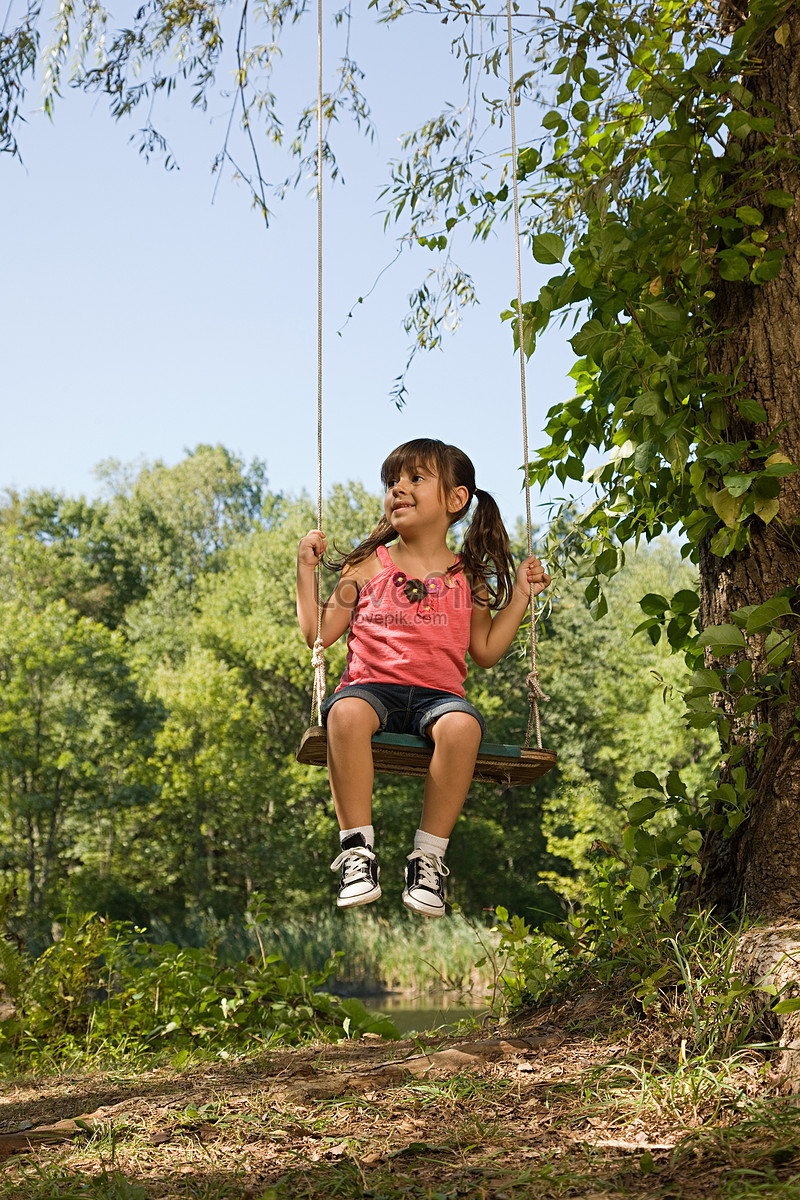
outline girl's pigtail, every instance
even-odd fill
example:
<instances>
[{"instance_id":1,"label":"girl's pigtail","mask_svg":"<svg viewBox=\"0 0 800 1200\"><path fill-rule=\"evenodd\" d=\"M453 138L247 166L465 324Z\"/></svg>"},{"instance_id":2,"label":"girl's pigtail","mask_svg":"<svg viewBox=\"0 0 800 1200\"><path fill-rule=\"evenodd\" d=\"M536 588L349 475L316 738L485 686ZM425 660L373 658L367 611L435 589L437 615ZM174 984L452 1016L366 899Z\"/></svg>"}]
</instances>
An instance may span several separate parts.
<instances>
[{"instance_id":1,"label":"girl's pigtail","mask_svg":"<svg viewBox=\"0 0 800 1200\"><path fill-rule=\"evenodd\" d=\"M493 497L482 489L476 488L474 493L477 500L477 506L466 535L461 555L464 570L471 579L473 590L485 591L490 609L501 609L511 600L514 583L514 563L506 530L498 507Z\"/></svg>"},{"instance_id":2,"label":"girl's pigtail","mask_svg":"<svg viewBox=\"0 0 800 1200\"><path fill-rule=\"evenodd\" d=\"M336 548L336 556L323 558L323 562L326 568L336 573L340 572L345 566L355 565L363 561L372 555L380 545L385 545L396 539L398 535L384 515L368 537L354 549L344 554Z\"/></svg>"}]
</instances>

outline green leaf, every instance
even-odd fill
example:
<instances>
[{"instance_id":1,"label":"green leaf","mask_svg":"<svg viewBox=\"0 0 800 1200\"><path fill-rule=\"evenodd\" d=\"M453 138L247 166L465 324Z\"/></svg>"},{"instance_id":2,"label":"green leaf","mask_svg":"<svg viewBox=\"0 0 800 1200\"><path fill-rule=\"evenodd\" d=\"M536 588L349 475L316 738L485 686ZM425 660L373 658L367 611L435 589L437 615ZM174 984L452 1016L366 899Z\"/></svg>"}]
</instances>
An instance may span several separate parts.
<instances>
[{"instance_id":1,"label":"green leaf","mask_svg":"<svg viewBox=\"0 0 800 1200\"><path fill-rule=\"evenodd\" d=\"M653 789L663 793L663 788L657 776L651 771L636 772L633 778L634 787L646 789Z\"/></svg>"},{"instance_id":2,"label":"green leaf","mask_svg":"<svg viewBox=\"0 0 800 1200\"><path fill-rule=\"evenodd\" d=\"M642 632L647 632L649 638L652 644L657 644L660 639L662 630L658 618L654 617L646 618L646 619L634 628L631 634L631 638Z\"/></svg>"},{"instance_id":3,"label":"green leaf","mask_svg":"<svg viewBox=\"0 0 800 1200\"><path fill-rule=\"evenodd\" d=\"M620 907L622 917L624 924L630 927L638 927L646 924L651 920L651 916L649 912L641 907L631 896L626 896Z\"/></svg>"},{"instance_id":4,"label":"green leaf","mask_svg":"<svg viewBox=\"0 0 800 1200\"><path fill-rule=\"evenodd\" d=\"M652 593L648 593L639 600L639 605L645 614L651 616L657 616L661 615L670 608L670 604L668 600L659 594Z\"/></svg>"},{"instance_id":5,"label":"green leaf","mask_svg":"<svg viewBox=\"0 0 800 1200\"><path fill-rule=\"evenodd\" d=\"M743 501L742 496L735 497L725 488L711 496L711 504L715 512L729 529L735 527L741 512Z\"/></svg>"},{"instance_id":6,"label":"green leaf","mask_svg":"<svg viewBox=\"0 0 800 1200\"><path fill-rule=\"evenodd\" d=\"M772 1011L777 1014L785 1015L800 1011L800 997L780 1001L774 1005Z\"/></svg>"},{"instance_id":7,"label":"green leaf","mask_svg":"<svg viewBox=\"0 0 800 1200\"><path fill-rule=\"evenodd\" d=\"M668 773L666 784L669 796L676 796L686 798L687 795L686 786L683 781L678 770L674 769Z\"/></svg>"},{"instance_id":8,"label":"green leaf","mask_svg":"<svg viewBox=\"0 0 800 1200\"><path fill-rule=\"evenodd\" d=\"M713 692L722 691L723 687L719 673L709 669L702 668L691 672L690 681L692 690L707 692Z\"/></svg>"},{"instance_id":9,"label":"green leaf","mask_svg":"<svg viewBox=\"0 0 800 1200\"><path fill-rule=\"evenodd\" d=\"M772 667L781 666L794 650L795 637L782 630L772 630L765 639L765 647L767 666Z\"/></svg>"},{"instance_id":10,"label":"green leaf","mask_svg":"<svg viewBox=\"0 0 800 1200\"><path fill-rule=\"evenodd\" d=\"M737 442L726 444L719 444L703 449L700 455L703 459L709 459L720 464L721 468L739 461L748 448L748 442Z\"/></svg>"},{"instance_id":11,"label":"green leaf","mask_svg":"<svg viewBox=\"0 0 800 1200\"><path fill-rule=\"evenodd\" d=\"M630 880L631 886L640 892L646 892L650 883L650 877L648 872L643 866L636 864L630 869Z\"/></svg>"},{"instance_id":12,"label":"green leaf","mask_svg":"<svg viewBox=\"0 0 800 1200\"><path fill-rule=\"evenodd\" d=\"M769 282L777 277L782 270L786 252L782 249L768 251L762 260L755 263L751 272L751 281L756 284L761 284Z\"/></svg>"},{"instance_id":13,"label":"green leaf","mask_svg":"<svg viewBox=\"0 0 800 1200\"><path fill-rule=\"evenodd\" d=\"M639 444L633 456L634 468L643 474L647 471L657 456L658 452L658 443L652 439Z\"/></svg>"},{"instance_id":14,"label":"green leaf","mask_svg":"<svg viewBox=\"0 0 800 1200\"><path fill-rule=\"evenodd\" d=\"M754 499L754 514L760 518L765 524L769 524L778 514L780 510L780 503L779 499L761 498Z\"/></svg>"},{"instance_id":15,"label":"green leaf","mask_svg":"<svg viewBox=\"0 0 800 1200\"><path fill-rule=\"evenodd\" d=\"M764 202L773 206L787 209L793 207L795 203L795 197L790 193L781 189L770 189L764 195Z\"/></svg>"},{"instance_id":16,"label":"green leaf","mask_svg":"<svg viewBox=\"0 0 800 1200\"><path fill-rule=\"evenodd\" d=\"M634 401L633 410L637 415L642 415L653 416L660 412L663 401L661 396L656 391L650 390L646 390Z\"/></svg>"},{"instance_id":17,"label":"green leaf","mask_svg":"<svg viewBox=\"0 0 800 1200\"><path fill-rule=\"evenodd\" d=\"M759 210L747 205L741 205L736 210L736 215L739 220L748 225L761 225L763 221L763 215Z\"/></svg>"},{"instance_id":18,"label":"green leaf","mask_svg":"<svg viewBox=\"0 0 800 1200\"><path fill-rule=\"evenodd\" d=\"M683 311L681 309L665 300L654 300L641 306L660 321L668 325L674 325L681 324L685 319Z\"/></svg>"},{"instance_id":19,"label":"green leaf","mask_svg":"<svg viewBox=\"0 0 800 1200\"><path fill-rule=\"evenodd\" d=\"M735 399L736 406L739 412L746 418L757 423L765 423L768 419L768 414L762 405L752 397L746 396L737 396Z\"/></svg>"},{"instance_id":20,"label":"green leaf","mask_svg":"<svg viewBox=\"0 0 800 1200\"><path fill-rule=\"evenodd\" d=\"M612 546L605 549L597 557L594 565L596 574L602 574L609 575L615 572L619 566L620 558L619 552L617 548Z\"/></svg>"},{"instance_id":21,"label":"green leaf","mask_svg":"<svg viewBox=\"0 0 800 1200\"><path fill-rule=\"evenodd\" d=\"M548 232L533 236L532 247L533 256L537 262L544 264L554 264L562 261L565 251L565 245L563 240L558 234Z\"/></svg>"},{"instance_id":22,"label":"green leaf","mask_svg":"<svg viewBox=\"0 0 800 1200\"><path fill-rule=\"evenodd\" d=\"M718 256L719 271L722 278L727 281L742 281L749 276L751 269L748 258L735 249L731 248L721 251Z\"/></svg>"},{"instance_id":23,"label":"green leaf","mask_svg":"<svg viewBox=\"0 0 800 1200\"><path fill-rule=\"evenodd\" d=\"M570 342L576 354L590 357L596 362L600 360L604 351L613 347L618 342L618 335L608 330L596 319L592 319L586 322Z\"/></svg>"},{"instance_id":24,"label":"green leaf","mask_svg":"<svg viewBox=\"0 0 800 1200\"><path fill-rule=\"evenodd\" d=\"M698 644L703 647L708 647L712 649L716 656L725 656L743 648L745 644L745 637L743 632L734 625L725 623L708 627L699 634Z\"/></svg>"},{"instance_id":25,"label":"green leaf","mask_svg":"<svg viewBox=\"0 0 800 1200\"><path fill-rule=\"evenodd\" d=\"M651 816L663 807L662 803L658 798L652 797L646 797L633 803L628 810L628 820L631 825L636 826L640 826Z\"/></svg>"},{"instance_id":26,"label":"green leaf","mask_svg":"<svg viewBox=\"0 0 800 1200\"><path fill-rule=\"evenodd\" d=\"M781 477L794 473L799 469L785 455L777 453L769 456L766 460L763 474L769 477Z\"/></svg>"},{"instance_id":27,"label":"green leaf","mask_svg":"<svg viewBox=\"0 0 800 1200\"><path fill-rule=\"evenodd\" d=\"M731 473L723 477L723 482L730 495L734 497L738 497L742 495L749 489L752 482L756 477L756 473Z\"/></svg>"},{"instance_id":28,"label":"green leaf","mask_svg":"<svg viewBox=\"0 0 800 1200\"><path fill-rule=\"evenodd\" d=\"M532 147L527 147L519 152L518 157L518 168L521 178L525 178L529 174L536 170L541 162L541 153L536 149Z\"/></svg>"},{"instance_id":29,"label":"green leaf","mask_svg":"<svg viewBox=\"0 0 800 1200\"><path fill-rule=\"evenodd\" d=\"M681 589L673 595L670 606L673 613L680 614L690 614L696 611L699 607L699 597L697 592L689 589Z\"/></svg>"},{"instance_id":30,"label":"green leaf","mask_svg":"<svg viewBox=\"0 0 800 1200\"><path fill-rule=\"evenodd\" d=\"M792 614L792 608L788 599L784 596L776 596L755 608L748 618L746 629L747 634L759 633L774 627L781 617Z\"/></svg>"}]
</instances>

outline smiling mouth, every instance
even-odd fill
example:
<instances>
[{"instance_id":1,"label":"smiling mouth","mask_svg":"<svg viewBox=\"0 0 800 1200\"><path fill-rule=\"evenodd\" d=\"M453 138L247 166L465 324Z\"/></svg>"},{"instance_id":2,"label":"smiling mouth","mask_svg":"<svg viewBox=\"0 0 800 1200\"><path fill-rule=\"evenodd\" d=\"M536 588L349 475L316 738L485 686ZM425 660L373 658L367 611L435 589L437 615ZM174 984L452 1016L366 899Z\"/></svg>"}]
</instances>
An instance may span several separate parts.
<instances>
[{"instance_id":1,"label":"smiling mouth","mask_svg":"<svg viewBox=\"0 0 800 1200\"><path fill-rule=\"evenodd\" d=\"M411 504L406 503L402 503L393 506L392 511L395 512L413 507Z\"/></svg>"}]
</instances>

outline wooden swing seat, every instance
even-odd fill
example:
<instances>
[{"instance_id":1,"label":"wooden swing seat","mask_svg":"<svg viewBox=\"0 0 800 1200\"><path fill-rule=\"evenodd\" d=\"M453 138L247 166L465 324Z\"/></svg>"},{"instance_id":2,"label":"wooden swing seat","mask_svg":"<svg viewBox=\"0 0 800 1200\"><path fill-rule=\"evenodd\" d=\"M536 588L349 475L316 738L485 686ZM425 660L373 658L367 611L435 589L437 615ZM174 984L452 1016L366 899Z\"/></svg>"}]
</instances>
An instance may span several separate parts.
<instances>
[{"instance_id":1,"label":"wooden swing seat","mask_svg":"<svg viewBox=\"0 0 800 1200\"><path fill-rule=\"evenodd\" d=\"M495 782L510 786L530 784L557 765L557 754L547 749L525 749L515 746L485 742L481 744L473 776L475 782ZM427 772L433 749L431 742L426 738L403 734L377 733L372 739L373 761L376 772L391 773L410 776L424 776ZM296 756L298 762L308 765L327 766L327 743L325 727L312 726L304 733Z\"/></svg>"}]
</instances>

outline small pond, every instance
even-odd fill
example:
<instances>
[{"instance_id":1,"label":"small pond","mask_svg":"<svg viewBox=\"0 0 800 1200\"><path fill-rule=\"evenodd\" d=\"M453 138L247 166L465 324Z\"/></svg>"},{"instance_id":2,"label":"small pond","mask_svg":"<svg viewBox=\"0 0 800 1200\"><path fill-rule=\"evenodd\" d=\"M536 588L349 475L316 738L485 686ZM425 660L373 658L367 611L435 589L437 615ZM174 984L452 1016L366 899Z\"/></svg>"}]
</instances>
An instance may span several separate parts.
<instances>
[{"instance_id":1,"label":"small pond","mask_svg":"<svg viewBox=\"0 0 800 1200\"><path fill-rule=\"evenodd\" d=\"M460 1021L469 1018L479 1021L488 1011L488 1007L482 999L470 1005L469 998L458 994L438 993L429 993L417 996L398 994L379 995L363 998L368 1011L385 1013L393 1022L402 1036L454 1026Z\"/></svg>"}]
</instances>

